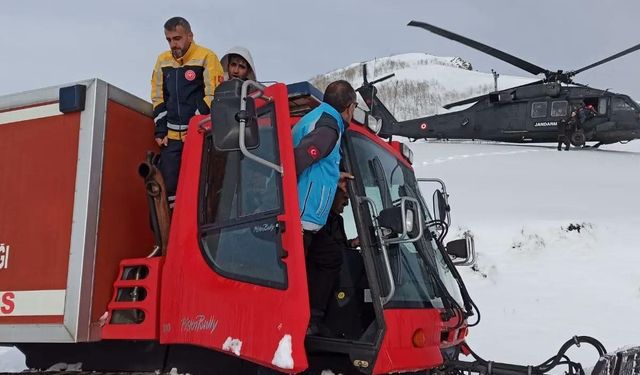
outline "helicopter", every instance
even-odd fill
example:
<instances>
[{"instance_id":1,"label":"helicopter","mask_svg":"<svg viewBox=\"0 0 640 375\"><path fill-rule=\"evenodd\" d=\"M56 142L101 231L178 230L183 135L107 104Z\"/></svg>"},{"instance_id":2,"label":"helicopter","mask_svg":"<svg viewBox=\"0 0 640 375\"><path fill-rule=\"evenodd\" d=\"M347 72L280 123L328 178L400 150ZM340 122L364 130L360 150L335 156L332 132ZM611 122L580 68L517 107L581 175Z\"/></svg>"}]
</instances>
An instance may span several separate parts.
<instances>
[{"instance_id":1,"label":"helicopter","mask_svg":"<svg viewBox=\"0 0 640 375\"><path fill-rule=\"evenodd\" d=\"M386 137L396 135L416 139L473 139L517 143L533 143L558 142L558 123L580 109L588 107L592 113L570 136L571 143L578 148L591 141L598 142L592 147L619 142L627 142L640 137L640 106L627 95L589 87L573 80L575 75L640 49L640 44L579 69L568 71L551 71L489 46L424 22L412 21L407 25L421 28L481 51L535 75L544 74L544 78L527 84L491 92L445 105L445 109L471 104L468 108L459 111L402 121L397 121L393 115L384 105L377 95L375 84L391 78L393 74L368 82L366 76L366 66L362 67L364 83L358 90L371 110L371 114L381 120L380 135Z\"/></svg>"}]
</instances>

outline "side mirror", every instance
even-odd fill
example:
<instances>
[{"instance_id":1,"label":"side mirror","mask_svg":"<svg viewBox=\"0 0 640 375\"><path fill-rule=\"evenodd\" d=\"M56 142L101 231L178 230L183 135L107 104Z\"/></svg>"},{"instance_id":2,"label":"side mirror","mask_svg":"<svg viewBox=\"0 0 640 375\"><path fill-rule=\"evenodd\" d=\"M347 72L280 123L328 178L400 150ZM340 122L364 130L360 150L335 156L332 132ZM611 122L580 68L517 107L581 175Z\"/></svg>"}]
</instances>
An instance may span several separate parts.
<instances>
[{"instance_id":1,"label":"side mirror","mask_svg":"<svg viewBox=\"0 0 640 375\"><path fill-rule=\"evenodd\" d=\"M377 218L378 225L389 230L393 233L398 234L402 233L404 230L401 208L396 206L385 209L382 210Z\"/></svg>"},{"instance_id":2,"label":"side mirror","mask_svg":"<svg viewBox=\"0 0 640 375\"><path fill-rule=\"evenodd\" d=\"M402 197L394 206L382 210L377 218L377 222L380 227L385 228L389 231L389 235L382 239L386 244L391 244L409 242L414 242L422 238L424 225L422 216L420 212L420 207L417 200L409 197ZM396 236L389 238L392 234Z\"/></svg>"},{"instance_id":3,"label":"side mirror","mask_svg":"<svg viewBox=\"0 0 640 375\"><path fill-rule=\"evenodd\" d=\"M439 189L434 192L433 199L434 214L441 222L445 222L449 223L450 208L446 194Z\"/></svg>"},{"instance_id":4,"label":"side mirror","mask_svg":"<svg viewBox=\"0 0 640 375\"><path fill-rule=\"evenodd\" d=\"M214 100L212 104L211 117L213 133L214 147L219 151L236 151L240 150L240 121L245 119L245 144L247 149L256 149L259 145L259 130L257 122L257 117L254 98L250 96L242 97L241 93L242 89L243 81L237 79L233 79L221 83L216 89L214 95ZM246 108L241 111L241 106L243 99L246 104Z\"/></svg>"},{"instance_id":5,"label":"side mirror","mask_svg":"<svg viewBox=\"0 0 640 375\"><path fill-rule=\"evenodd\" d=\"M433 206L434 220L440 223L445 223L450 226L450 207L448 201L448 197L449 197L444 181L438 178L419 178L416 180L420 183L425 182L439 184L440 188L435 190L432 197L433 201ZM434 224L433 222L429 222L428 225Z\"/></svg>"},{"instance_id":6,"label":"side mirror","mask_svg":"<svg viewBox=\"0 0 640 375\"><path fill-rule=\"evenodd\" d=\"M466 239L462 238L464 239L460 239L449 241L446 245L446 252L451 256L455 258L467 258L469 253L468 245Z\"/></svg>"},{"instance_id":7,"label":"side mirror","mask_svg":"<svg viewBox=\"0 0 640 375\"><path fill-rule=\"evenodd\" d=\"M475 264L476 258L475 247L473 235L465 232L465 237L461 239L452 240L446 244L445 248L447 253L452 259L452 264L459 266L471 266Z\"/></svg>"}]
</instances>

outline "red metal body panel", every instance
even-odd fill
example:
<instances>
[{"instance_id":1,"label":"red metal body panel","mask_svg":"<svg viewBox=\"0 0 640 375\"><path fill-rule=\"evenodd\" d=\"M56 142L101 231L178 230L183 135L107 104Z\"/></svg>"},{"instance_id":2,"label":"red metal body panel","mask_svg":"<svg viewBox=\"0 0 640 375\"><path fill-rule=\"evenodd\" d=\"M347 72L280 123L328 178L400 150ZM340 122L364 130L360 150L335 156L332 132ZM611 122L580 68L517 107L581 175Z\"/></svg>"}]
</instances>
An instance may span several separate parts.
<instances>
[{"instance_id":1,"label":"red metal body panel","mask_svg":"<svg viewBox=\"0 0 640 375\"><path fill-rule=\"evenodd\" d=\"M76 170L78 135L80 120L78 113L29 120L0 125L0 213L0 243L5 244L11 248L8 267L0 269L0 292L62 290L66 289ZM0 324L21 323L60 323L63 316L6 316L0 312ZM9 309L3 309L3 313L11 313Z\"/></svg>"},{"instance_id":2,"label":"red metal body panel","mask_svg":"<svg viewBox=\"0 0 640 375\"><path fill-rule=\"evenodd\" d=\"M110 100L107 107L99 216L91 321L95 322L103 315L112 296L113 283L118 273L118 266L121 259L143 257L151 252L154 242L149 223L148 208L143 180L138 174L138 166L145 158L147 150L158 150L153 138L154 126L152 118Z\"/></svg>"},{"instance_id":3,"label":"red metal body panel","mask_svg":"<svg viewBox=\"0 0 640 375\"><path fill-rule=\"evenodd\" d=\"M442 325L440 313L437 309L390 309L384 311L386 330L383 341L374 369L374 374L383 374L391 372L427 369L440 365L443 361L440 351L440 340ZM417 329L423 329L426 339L425 347L418 348L413 345L413 335Z\"/></svg>"},{"instance_id":4,"label":"red metal body panel","mask_svg":"<svg viewBox=\"0 0 640 375\"><path fill-rule=\"evenodd\" d=\"M304 342L309 316L306 276L297 198L297 183L295 174L285 173L283 177L284 199L284 215L278 218L286 224L286 230L282 235L282 244L288 255L284 260L288 271L288 288L284 291L229 279L218 274L208 266L201 253L197 232L198 193L204 135L198 132L197 124L204 116L192 118L183 154L181 172L166 261L162 279L161 314L161 343L181 343L197 345L221 351L223 344L228 338L242 341L240 357L271 367L274 355L285 335L291 336L293 368L279 371L300 372L307 367ZM275 99L281 162L285 170L291 171L295 170L292 146L286 87L282 84L275 84L267 89L266 95Z\"/></svg>"},{"instance_id":5,"label":"red metal body panel","mask_svg":"<svg viewBox=\"0 0 640 375\"><path fill-rule=\"evenodd\" d=\"M106 310L121 259L145 256L152 250L153 240L149 225L143 181L137 174L137 167L148 149L157 149L153 141L154 126L150 108L143 101L99 80L81 82L88 90L84 111L64 114L60 113L57 102L58 90L49 88L33 94L18 94L14 99L17 104L0 112L0 240L0 247L11 247L9 267L0 267L0 338L26 342L48 341L57 342L91 341L100 339L98 320Z\"/></svg>"}]
</instances>

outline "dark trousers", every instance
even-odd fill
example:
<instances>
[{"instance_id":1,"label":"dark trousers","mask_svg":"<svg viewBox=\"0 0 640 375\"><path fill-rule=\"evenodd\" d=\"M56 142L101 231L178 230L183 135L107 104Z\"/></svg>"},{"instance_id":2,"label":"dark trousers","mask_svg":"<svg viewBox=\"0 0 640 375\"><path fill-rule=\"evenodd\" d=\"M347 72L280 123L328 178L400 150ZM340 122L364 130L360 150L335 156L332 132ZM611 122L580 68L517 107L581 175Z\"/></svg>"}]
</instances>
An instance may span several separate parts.
<instances>
[{"instance_id":1,"label":"dark trousers","mask_svg":"<svg viewBox=\"0 0 640 375\"><path fill-rule=\"evenodd\" d=\"M181 158L184 144L183 141L169 139L167 147L162 147L160 155L159 168L163 177L167 192L167 196L169 199L169 203L172 204L175 199L181 162Z\"/></svg>"},{"instance_id":2,"label":"dark trousers","mask_svg":"<svg viewBox=\"0 0 640 375\"><path fill-rule=\"evenodd\" d=\"M342 264L342 252L344 247L326 240L322 231L315 234L305 232L304 239L305 239L306 265L308 284L309 296L312 319L322 319L328 306L329 301L338 281Z\"/></svg>"},{"instance_id":3,"label":"dark trousers","mask_svg":"<svg viewBox=\"0 0 640 375\"><path fill-rule=\"evenodd\" d=\"M560 133L558 136L558 142L557 149L560 150L562 149L562 144L565 144L565 150L569 150L570 146L570 138L569 134L565 133Z\"/></svg>"}]
</instances>

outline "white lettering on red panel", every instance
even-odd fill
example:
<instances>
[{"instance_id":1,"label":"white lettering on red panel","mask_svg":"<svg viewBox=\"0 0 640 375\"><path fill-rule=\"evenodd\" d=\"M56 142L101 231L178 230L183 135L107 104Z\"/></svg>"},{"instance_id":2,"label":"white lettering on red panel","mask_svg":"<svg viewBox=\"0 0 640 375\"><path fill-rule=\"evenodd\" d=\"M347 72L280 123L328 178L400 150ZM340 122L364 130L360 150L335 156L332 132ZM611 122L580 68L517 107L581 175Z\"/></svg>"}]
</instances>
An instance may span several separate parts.
<instances>
[{"instance_id":1,"label":"white lettering on red panel","mask_svg":"<svg viewBox=\"0 0 640 375\"><path fill-rule=\"evenodd\" d=\"M15 308L15 301L14 303L15 294L12 292L5 292L0 295L0 315L11 315L13 312Z\"/></svg>"},{"instance_id":2,"label":"white lettering on red panel","mask_svg":"<svg viewBox=\"0 0 640 375\"><path fill-rule=\"evenodd\" d=\"M7 269L9 264L9 255L10 247L8 244L0 243L0 271L4 269Z\"/></svg>"},{"instance_id":3,"label":"white lettering on red panel","mask_svg":"<svg viewBox=\"0 0 640 375\"><path fill-rule=\"evenodd\" d=\"M64 290L46 290L24 291L0 291L0 316L49 316L64 315L64 307L66 291Z\"/></svg>"}]
</instances>

